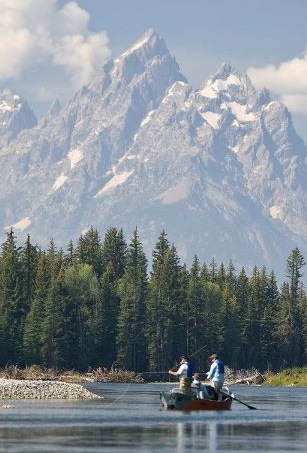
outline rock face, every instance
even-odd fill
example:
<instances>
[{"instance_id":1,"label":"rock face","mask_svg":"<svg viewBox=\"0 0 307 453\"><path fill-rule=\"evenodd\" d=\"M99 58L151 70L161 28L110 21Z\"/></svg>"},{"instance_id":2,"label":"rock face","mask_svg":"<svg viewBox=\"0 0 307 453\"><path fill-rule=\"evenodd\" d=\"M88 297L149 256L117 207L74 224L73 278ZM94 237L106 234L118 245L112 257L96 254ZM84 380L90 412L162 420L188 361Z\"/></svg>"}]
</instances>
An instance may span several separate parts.
<instances>
[{"instance_id":1,"label":"rock face","mask_svg":"<svg viewBox=\"0 0 307 453\"><path fill-rule=\"evenodd\" d=\"M95 399L101 399L102 397L89 391L80 385L76 384L53 381L41 381L37 380L30 381L26 380L22 380L0 379L0 399L84 399L88 400Z\"/></svg>"},{"instance_id":2,"label":"rock face","mask_svg":"<svg viewBox=\"0 0 307 453\"><path fill-rule=\"evenodd\" d=\"M164 229L184 260L190 261L195 252L202 259L228 262L230 258L238 265L268 265L283 274L285 260L293 247L299 246L303 253L307 251L306 166L307 151L303 142L294 131L290 114L282 104L271 99L268 90L256 91L248 77L226 64L196 92L190 87L162 39L152 30L148 30L136 43L119 57L108 62L101 71L63 107L55 103L44 120L31 129L23 130L0 151L0 220L2 228L13 226L18 235L30 233L33 240L45 246L52 237L63 247L91 226L97 227L102 234L110 226L122 227L128 237L137 225L147 253L152 250L160 232Z\"/></svg>"},{"instance_id":3,"label":"rock face","mask_svg":"<svg viewBox=\"0 0 307 453\"><path fill-rule=\"evenodd\" d=\"M21 130L30 128L36 125L37 121L34 114L24 99L20 96L7 89L1 90L0 88L0 148L8 144L12 140L17 137Z\"/></svg>"}]
</instances>

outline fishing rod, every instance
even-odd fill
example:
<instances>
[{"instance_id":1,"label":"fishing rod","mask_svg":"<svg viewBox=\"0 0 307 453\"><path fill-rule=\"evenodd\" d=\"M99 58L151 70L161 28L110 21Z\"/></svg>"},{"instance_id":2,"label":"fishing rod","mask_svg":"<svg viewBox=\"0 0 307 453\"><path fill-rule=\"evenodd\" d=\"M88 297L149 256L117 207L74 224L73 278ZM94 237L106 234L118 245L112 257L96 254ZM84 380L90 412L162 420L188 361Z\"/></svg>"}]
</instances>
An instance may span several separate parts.
<instances>
[{"instance_id":1,"label":"fishing rod","mask_svg":"<svg viewBox=\"0 0 307 453\"><path fill-rule=\"evenodd\" d=\"M208 346L206 345L203 346L193 353L194 354L189 355L190 359L192 357L202 350L206 347Z\"/></svg>"}]
</instances>

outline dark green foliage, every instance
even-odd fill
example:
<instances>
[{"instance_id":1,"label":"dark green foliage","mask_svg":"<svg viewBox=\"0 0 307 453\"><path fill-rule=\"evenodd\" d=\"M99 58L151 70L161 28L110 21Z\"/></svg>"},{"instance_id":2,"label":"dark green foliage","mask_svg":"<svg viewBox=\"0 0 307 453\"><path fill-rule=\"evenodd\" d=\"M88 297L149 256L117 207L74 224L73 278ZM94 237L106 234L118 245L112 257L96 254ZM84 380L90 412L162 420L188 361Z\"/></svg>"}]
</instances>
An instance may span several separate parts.
<instances>
[{"instance_id":1,"label":"dark green foliage","mask_svg":"<svg viewBox=\"0 0 307 453\"><path fill-rule=\"evenodd\" d=\"M0 274L0 361L2 365L9 363L20 363L22 360L22 342L24 323L27 310L27 302L24 297L24 293L22 285L22 272L20 268L20 249L17 248L15 235L11 229L5 241L2 246L2 250Z\"/></svg>"},{"instance_id":2,"label":"dark green foliage","mask_svg":"<svg viewBox=\"0 0 307 453\"><path fill-rule=\"evenodd\" d=\"M117 341L118 352L117 355L117 363L125 369L139 371L146 369L146 350L145 327L146 318L145 307L145 302L147 294L147 261L138 234L136 229L129 247L127 255L127 262L125 272L118 285L118 293L120 297L120 310L118 318Z\"/></svg>"},{"instance_id":3,"label":"dark green foliage","mask_svg":"<svg viewBox=\"0 0 307 453\"><path fill-rule=\"evenodd\" d=\"M181 299L180 282L181 272L181 268L175 247L170 245L165 232L162 232L159 239L153 254L153 265L149 287L149 293L147 301L147 317L148 321L147 328L148 349L149 357L149 366L152 371L164 371L170 363L184 351L186 347L184 340L186 331L185 301Z\"/></svg>"},{"instance_id":4,"label":"dark green foliage","mask_svg":"<svg viewBox=\"0 0 307 453\"><path fill-rule=\"evenodd\" d=\"M213 258L208 267L200 263L196 255L190 269L181 264L175 246L169 243L166 233L162 232L153 252L151 274L147 276L147 260L136 229L127 248L122 229L110 228L101 242L97 230L92 228L79 238L75 249L71 241L65 256L52 239L45 252L32 245L29 235L23 246L18 247L13 231L8 232L0 253L0 365L13 364L39 364L54 368L87 370L88 367L107 367L116 366L135 371L158 371L164 379L166 370L176 362L183 353L191 355L198 371L207 371L207 356L216 351L231 368L256 368L275 371L283 368L303 365L307 359L307 297L302 281L302 271L305 261L297 247L291 252L286 264L287 281L283 282L279 292L274 272L255 267L249 277L243 267L237 275L231 260L227 268Z\"/></svg>"},{"instance_id":5,"label":"dark green foliage","mask_svg":"<svg viewBox=\"0 0 307 453\"><path fill-rule=\"evenodd\" d=\"M72 262L75 260L80 263L84 263L89 265L93 267L94 271L99 278L102 272L102 256L101 243L99 235L97 230L91 227L84 235L80 237L75 251L71 251L71 244L69 250L70 261Z\"/></svg>"},{"instance_id":6,"label":"dark green foliage","mask_svg":"<svg viewBox=\"0 0 307 453\"><path fill-rule=\"evenodd\" d=\"M27 364L37 364L42 362L42 349L43 345L42 328L43 321L45 317L45 310L51 277L51 269L48 261L47 260L45 252L41 252L38 259L34 291L29 312L26 319L23 343L24 359Z\"/></svg>"}]
</instances>

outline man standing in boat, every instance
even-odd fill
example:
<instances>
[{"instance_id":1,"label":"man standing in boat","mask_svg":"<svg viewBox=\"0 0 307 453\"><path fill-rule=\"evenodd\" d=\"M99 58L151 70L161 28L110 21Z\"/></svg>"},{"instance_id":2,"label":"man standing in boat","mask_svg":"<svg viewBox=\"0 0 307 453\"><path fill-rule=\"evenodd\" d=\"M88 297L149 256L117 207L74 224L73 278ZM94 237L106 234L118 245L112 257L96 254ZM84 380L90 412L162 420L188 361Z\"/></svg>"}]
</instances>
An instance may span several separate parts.
<instances>
[{"instance_id":1,"label":"man standing in boat","mask_svg":"<svg viewBox=\"0 0 307 453\"><path fill-rule=\"evenodd\" d=\"M216 354L212 354L209 358L210 362L211 360L211 365L210 370L207 374L207 380L211 380L211 384L215 391L217 396L217 399L220 400L222 399L222 395L219 393L223 385L224 381L224 362L218 359L218 355Z\"/></svg>"},{"instance_id":2,"label":"man standing in boat","mask_svg":"<svg viewBox=\"0 0 307 453\"><path fill-rule=\"evenodd\" d=\"M180 365L179 369L176 371L170 370L168 371L170 375L178 376L179 378L179 386L183 393L188 394L192 393L191 392L191 387L193 372L193 366L191 362L189 360L187 356L182 356L181 358Z\"/></svg>"}]
</instances>

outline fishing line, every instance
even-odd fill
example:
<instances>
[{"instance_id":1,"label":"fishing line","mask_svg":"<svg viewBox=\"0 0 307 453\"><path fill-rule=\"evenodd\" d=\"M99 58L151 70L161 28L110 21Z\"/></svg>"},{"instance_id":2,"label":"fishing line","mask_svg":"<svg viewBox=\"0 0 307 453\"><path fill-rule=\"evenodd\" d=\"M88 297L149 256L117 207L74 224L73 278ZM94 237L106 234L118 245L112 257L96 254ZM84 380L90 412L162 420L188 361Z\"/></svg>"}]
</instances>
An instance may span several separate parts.
<instances>
[{"instance_id":1,"label":"fishing line","mask_svg":"<svg viewBox=\"0 0 307 453\"><path fill-rule=\"evenodd\" d=\"M104 404L107 406L111 406L122 398L127 392L132 383L131 381L127 386L125 390L116 398L111 402L109 403Z\"/></svg>"},{"instance_id":2,"label":"fishing line","mask_svg":"<svg viewBox=\"0 0 307 453\"><path fill-rule=\"evenodd\" d=\"M132 383L131 381L127 386L125 390L116 398L112 401L112 402L104 404L107 406L111 406L113 405L123 397L128 391ZM166 384L172 385L176 385L176 383L175 382L171 382L171 375L167 372L169 371L158 371L154 372L142 372L138 373L139 375L150 374L169 374L169 382ZM206 345L203 346L190 355L191 358L207 346Z\"/></svg>"}]
</instances>

